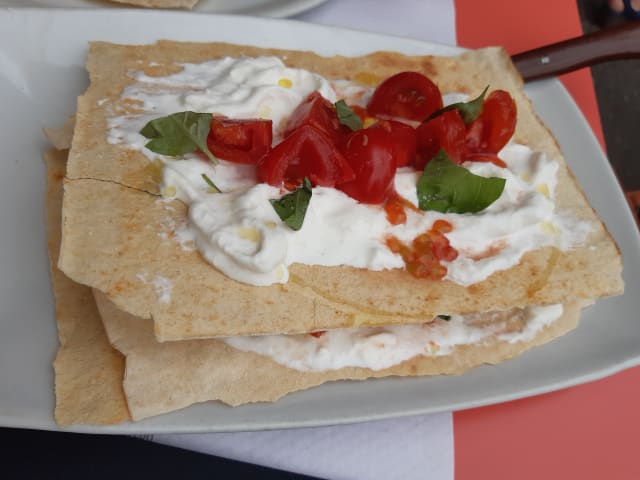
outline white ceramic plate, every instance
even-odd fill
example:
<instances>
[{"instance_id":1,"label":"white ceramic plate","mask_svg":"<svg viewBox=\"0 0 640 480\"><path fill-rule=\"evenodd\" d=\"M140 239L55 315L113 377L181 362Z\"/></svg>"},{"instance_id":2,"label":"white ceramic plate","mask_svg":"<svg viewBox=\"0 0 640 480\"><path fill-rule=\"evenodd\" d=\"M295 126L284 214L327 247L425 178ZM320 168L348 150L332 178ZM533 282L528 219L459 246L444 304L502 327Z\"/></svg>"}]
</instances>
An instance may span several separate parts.
<instances>
[{"instance_id":1,"label":"white ceramic plate","mask_svg":"<svg viewBox=\"0 0 640 480\"><path fill-rule=\"evenodd\" d=\"M57 347L53 302L48 275L43 207L45 173L40 157L47 144L40 130L45 126L59 126L75 109L75 98L88 85L83 66L89 39L128 43L148 43L158 39L229 41L267 46L315 50L322 54L358 55L377 49L397 50L409 54L456 54L456 48L379 35L279 20L201 15L174 12L16 9L0 11L0 155L2 159L0 175L0 346L0 425L55 429L52 414L54 406L52 361ZM104 428L81 426L74 430L94 432L181 432L250 430L345 423L387 417L468 408L541 393L596 379L640 363L640 298L631 286L623 297L600 301L586 312L579 328L565 337L498 366L479 368L459 377L417 378L333 383L285 397L277 403L230 408L216 403L199 404L181 411L136 423ZM618 184L598 144L573 101L557 80L529 84L526 89L542 118L557 135L569 163L591 201L619 243L625 259L625 280L628 285L640 285L640 244L638 234ZM175 29L176 23L189 28Z\"/></svg>"},{"instance_id":2,"label":"white ceramic plate","mask_svg":"<svg viewBox=\"0 0 640 480\"><path fill-rule=\"evenodd\" d=\"M272 17L285 17L295 15L325 2L326 0L207 0L200 0L190 11L221 14L236 14ZM28 7L93 8L120 8L127 8L126 4L112 2L104 0L0 0L0 7Z\"/></svg>"}]
</instances>

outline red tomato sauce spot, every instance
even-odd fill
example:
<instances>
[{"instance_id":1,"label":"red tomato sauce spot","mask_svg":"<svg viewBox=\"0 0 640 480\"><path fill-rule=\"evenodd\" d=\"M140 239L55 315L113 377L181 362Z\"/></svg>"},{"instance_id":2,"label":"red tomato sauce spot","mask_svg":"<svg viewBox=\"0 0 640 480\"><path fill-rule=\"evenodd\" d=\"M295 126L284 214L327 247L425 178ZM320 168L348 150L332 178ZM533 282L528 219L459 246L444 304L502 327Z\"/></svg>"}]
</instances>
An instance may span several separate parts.
<instances>
[{"instance_id":1,"label":"red tomato sauce spot","mask_svg":"<svg viewBox=\"0 0 640 480\"><path fill-rule=\"evenodd\" d=\"M445 277L447 273L447 267L440 262L456 260L459 251L450 246L449 241L443 234L452 231L452 224L443 220L437 220L429 230L417 236L408 246L392 235L386 238L386 245L393 252L401 255L405 263L407 271L417 278L424 278L434 280L439 280Z\"/></svg>"},{"instance_id":2,"label":"red tomato sauce spot","mask_svg":"<svg viewBox=\"0 0 640 480\"><path fill-rule=\"evenodd\" d=\"M390 195L383 207L386 213L386 217L391 225L398 225L406 223L407 218L406 213L406 208L420 213L422 211L406 199L395 192Z\"/></svg>"}]
</instances>

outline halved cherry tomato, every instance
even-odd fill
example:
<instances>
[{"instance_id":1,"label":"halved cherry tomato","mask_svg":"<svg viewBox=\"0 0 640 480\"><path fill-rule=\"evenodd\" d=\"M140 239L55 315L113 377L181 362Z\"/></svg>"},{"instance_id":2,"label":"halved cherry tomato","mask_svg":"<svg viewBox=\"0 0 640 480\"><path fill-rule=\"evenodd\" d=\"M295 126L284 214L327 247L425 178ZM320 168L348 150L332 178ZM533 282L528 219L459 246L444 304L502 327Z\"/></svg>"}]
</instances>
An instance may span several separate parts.
<instances>
[{"instance_id":1,"label":"halved cherry tomato","mask_svg":"<svg viewBox=\"0 0 640 480\"><path fill-rule=\"evenodd\" d=\"M380 128L390 133L392 137L393 154L397 167L401 167L409 165L413 163L416 153L416 134L415 129L410 126L403 123L391 120L380 120L368 129Z\"/></svg>"},{"instance_id":2,"label":"halved cherry tomato","mask_svg":"<svg viewBox=\"0 0 640 480\"><path fill-rule=\"evenodd\" d=\"M303 125L294 131L262 158L258 164L257 173L260 182L265 182L271 185L280 186L285 182L299 184L306 175L313 185L333 187L337 184L352 181L355 177L354 172L328 135L310 125Z\"/></svg>"},{"instance_id":3,"label":"halved cherry tomato","mask_svg":"<svg viewBox=\"0 0 640 480\"><path fill-rule=\"evenodd\" d=\"M443 106L440 90L432 81L422 74L417 72L402 72L386 79L376 88L367 106L367 110L370 114L384 118L398 117L411 120L422 121L435 111Z\"/></svg>"},{"instance_id":4,"label":"halved cherry tomato","mask_svg":"<svg viewBox=\"0 0 640 480\"><path fill-rule=\"evenodd\" d=\"M343 152L345 158L355 173L355 179L349 182L338 184L337 188L343 191L360 202L375 204L384 202L393 191L393 181L396 169L396 164L393 153L393 139L392 134L381 128L370 128L352 132L347 139Z\"/></svg>"},{"instance_id":5,"label":"halved cherry tomato","mask_svg":"<svg viewBox=\"0 0 640 480\"><path fill-rule=\"evenodd\" d=\"M516 104L508 92L501 90L494 91L485 99L482 112L477 119L470 124L467 129L466 140L466 144L467 148L470 153L498 153L511 137L515 131L517 111Z\"/></svg>"},{"instance_id":6,"label":"halved cherry tomato","mask_svg":"<svg viewBox=\"0 0 640 480\"><path fill-rule=\"evenodd\" d=\"M414 165L418 170L423 170L426 165L435 155L442 148L446 151L450 159L456 163L462 163L465 150L465 138L466 130L464 122L457 110L451 110L441 114L434 118L422 124L416 129L417 143L417 150Z\"/></svg>"},{"instance_id":7,"label":"halved cherry tomato","mask_svg":"<svg viewBox=\"0 0 640 480\"><path fill-rule=\"evenodd\" d=\"M304 125L310 125L326 133L337 143L341 137L346 136L351 130L344 125L341 125L337 116L335 106L328 100L323 97L318 91L314 91L297 107L288 119L284 134L285 138L294 131Z\"/></svg>"},{"instance_id":8,"label":"halved cherry tomato","mask_svg":"<svg viewBox=\"0 0 640 480\"><path fill-rule=\"evenodd\" d=\"M211 128L207 138L207 145L209 149L216 157L233 162L247 164L256 164L261 157L271 149L272 137L272 121L259 119L230 119L222 117L214 117L211 123Z\"/></svg>"}]
</instances>

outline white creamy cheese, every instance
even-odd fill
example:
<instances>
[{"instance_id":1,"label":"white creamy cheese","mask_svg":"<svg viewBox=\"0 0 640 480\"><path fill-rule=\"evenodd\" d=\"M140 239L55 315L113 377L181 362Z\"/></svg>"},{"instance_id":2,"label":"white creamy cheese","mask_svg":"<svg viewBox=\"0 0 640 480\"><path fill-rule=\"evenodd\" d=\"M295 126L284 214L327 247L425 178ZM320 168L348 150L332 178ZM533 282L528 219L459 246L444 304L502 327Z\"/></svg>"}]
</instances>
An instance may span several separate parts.
<instances>
[{"instance_id":1,"label":"white creamy cheese","mask_svg":"<svg viewBox=\"0 0 640 480\"><path fill-rule=\"evenodd\" d=\"M354 103L365 103L371 91L341 81L333 84L313 73L285 67L278 58L225 59L197 64L184 64L181 72L163 78L131 73L138 83L124 91L124 96L139 102L143 114L127 117L112 117L109 122L109 141L142 151L151 158L159 158L164 162L163 189L189 205L189 232L182 232L183 237L192 238L205 259L231 278L254 285L265 285L288 282L288 265L295 263L329 266L345 265L376 270L403 268L404 263L400 256L391 252L384 243L385 236L392 235L407 243L431 227L435 220L443 219L453 224L453 231L446 235L460 256L448 265L447 278L461 285L477 283L497 271L515 266L525 252L549 245L565 249L582 241L590 229L589 225L556 212L553 201L558 165L541 152L535 152L523 145L509 144L499 153L509 168L500 168L490 163L468 163L464 166L477 175L507 178L506 187L500 199L478 214L443 214L436 212L407 212L407 223L395 226L389 225L383 208L359 203L337 189L315 187L302 228L297 233L281 222L268 200L282 196L280 189L264 184L256 184L254 167L221 161L216 167L194 155L178 160L154 154L143 147L147 140L137 132L151 119L185 110L216 113L238 118L272 118L276 140L287 118L301 101L315 89L332 102L339 96L354 96ZM398 170L395 180L396 192L417 206L416 182L420 172L405 168ZM204 172L224 193L212 193L202 178ZM462 95L453 93L445 96L446 103L463 100Z\"/></svg>"},{"instance_id":2,"label":"white creamy cheese","mask_svg":"<svg viewBox=\"0 0 640 480\"><path fill-rule=\"evenodd\" d=\"M186 63L181 65L183 70L172 75L161 77L148 76L140 72L131 72L132 77L138 82L124 90L123 96L139 104L143 115L111 117L108 124L109 130L108 139L109 143L121 143L142 151L151 158L161 157L143 147L148 140L138 133L147 122L159 117L182 111L208 112L233 118L253 118L272 119L274 126L274 142L279 141L284 123L293 110L312 92L316 90L331 101L336 101L335 92L328 80L309 71L285 67L281 60L275 57L243 58L228 58L196 64Z\"/></svg>"},{"instance_id":3,"label":"white creamy cheese","mask_svg":"<svg viewBox=\"0 0 640 480\"><path fill-rule=\"evenodd\" d=\"M437 318L432 322L422 324L328 330L317 338L309 334L229 337L222 340L234 348L267 356L276 362L293 369L304 371L319 371L334 370L346 367L359 367L379 370L390 367L417 356L438 356L450 354L457 347L465 345L480 345L491 340L513 343L531 340L537 333L560 317L564 311L561 304L541 307L528 307L522 310L523 329L508 333L500 333L505 327L504 322L492 322L487 326L473 326L473 316L452 315L448 321Z\"/></svg>"}]
</instances>

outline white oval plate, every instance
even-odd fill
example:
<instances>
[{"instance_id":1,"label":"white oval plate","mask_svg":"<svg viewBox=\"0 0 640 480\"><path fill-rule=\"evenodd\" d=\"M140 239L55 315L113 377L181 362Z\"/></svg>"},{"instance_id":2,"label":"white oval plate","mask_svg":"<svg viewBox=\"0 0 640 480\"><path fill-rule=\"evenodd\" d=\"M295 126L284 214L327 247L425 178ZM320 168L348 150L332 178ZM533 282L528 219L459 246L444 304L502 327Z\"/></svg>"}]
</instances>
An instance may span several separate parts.
<instances>
[{"instance_id":1,"label":"white oval plate","mask_svg":"<svg viewBox=\"0 0 640 480\"><path fill-rule=\"evenodd\" d=\"M262 46L313 50L325 55L356 55L380 49L394 50L409 54L456 54L460 49L399 38L280 20L231 16L195 15L181 12L128 10L67 10L17 9L0 11L0 138L2 165L0 176L0 349L0 425L31 428L56 429L52 416L54 405L52 363L57 347L53 302L49 283L43 208L45 174L40 152L48 145L41 132L43 127L58 126L75 110L75 98L87 87L88 79L83 67L89 39L128 43L148 43L160 38L197 41L224 41ZM275 403L231 408L212 402L132 424L107 427L77 426L73 430L88 432L192 432L252 430L334 424L473 407L546 392L602 377L640 363L640 298L631 286L640 285L640 243L638 233L620 188L601 149L574 102L557 80L528 84L526 90L544 121L555 133L576 176L593 205L618 242L624 256L626 284L630 286L625 296L600 301L586 312L577 331L498 366L478 368L458 377L416 378L390 378L372 381L336 382L290 395Z\"/></svg>"}]
</instances>

